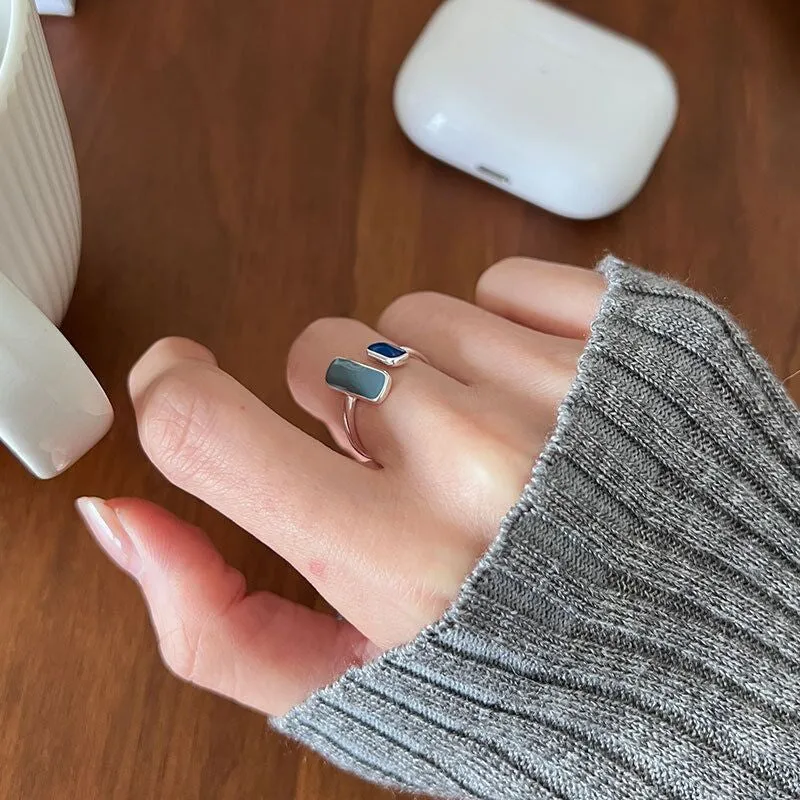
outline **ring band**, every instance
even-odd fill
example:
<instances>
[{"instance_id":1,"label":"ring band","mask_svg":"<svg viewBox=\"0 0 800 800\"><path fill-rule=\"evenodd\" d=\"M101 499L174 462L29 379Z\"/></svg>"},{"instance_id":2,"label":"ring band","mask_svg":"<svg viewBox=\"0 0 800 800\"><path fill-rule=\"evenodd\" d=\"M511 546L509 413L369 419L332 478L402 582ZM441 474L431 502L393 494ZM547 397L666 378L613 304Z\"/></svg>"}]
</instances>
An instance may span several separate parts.
<instances>
[{"instance_id":1,"label":"ring band","mask_svg":"<svg viewBox=\"0 0 800 800\"><path fill-rule=\"evenodd\" d=\"M387 370L345 358L336 358L329 365L325 378L326 384L332 389L345 395L343 414L343 426L348 441L353 449L365 463L378 465L366 451L358 434L356 422L356 406L359 399L376 405L382 403L388 396L392 386L392 376ZM412 348L401 347L384 342L374 342L366 348L367 357L391 369L404 365L411 358L415 358L427 364L429 360Z\"/></svg>"}]
</instances>

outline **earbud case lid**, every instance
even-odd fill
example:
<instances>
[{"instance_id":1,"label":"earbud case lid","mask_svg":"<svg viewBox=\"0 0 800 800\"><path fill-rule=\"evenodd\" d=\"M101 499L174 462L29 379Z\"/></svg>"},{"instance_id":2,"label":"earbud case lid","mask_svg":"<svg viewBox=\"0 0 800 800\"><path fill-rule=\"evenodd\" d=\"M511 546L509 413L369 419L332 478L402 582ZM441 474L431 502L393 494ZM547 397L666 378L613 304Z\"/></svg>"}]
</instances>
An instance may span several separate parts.
<instances>
[{"instance_id":1,"label":"earbud case lid","mask_svg":"<svg viewBox=\"0 0 800 800\"><path fill-rule=\"evenodd\" d=\"M677 87L669 69L656 54L627 38L540 0L446 0L432 17L403 64L395 84L395 112L402 129L417 146L434 157L557 214L578 220L607 216L631 202L645 183L673 127L678 107Z\"/></svg>"}]
</instances>

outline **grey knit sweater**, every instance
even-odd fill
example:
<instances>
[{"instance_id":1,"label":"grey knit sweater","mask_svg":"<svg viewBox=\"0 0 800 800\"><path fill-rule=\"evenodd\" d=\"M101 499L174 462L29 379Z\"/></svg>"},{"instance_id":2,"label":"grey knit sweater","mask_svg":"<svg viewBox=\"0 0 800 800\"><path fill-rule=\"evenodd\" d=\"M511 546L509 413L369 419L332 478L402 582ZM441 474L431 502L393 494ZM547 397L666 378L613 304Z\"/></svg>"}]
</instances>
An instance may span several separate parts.
<instances>
[{"instance_id":1,"label":"grey knit sweater","mask_svg":"<svg viewBox=\"0 0 800 800\"><path fill-rule=\"evenodd\" d=\"M447 798L601 800L732 798L800 798L800 414L737 326L709 301L683 287L608 258L601 266L610 285L556 428L518 504L503 522L500 534L444 617L409 643L346 675L273 724L343 767L385 785Z\"/></svg>"}]
</instances>

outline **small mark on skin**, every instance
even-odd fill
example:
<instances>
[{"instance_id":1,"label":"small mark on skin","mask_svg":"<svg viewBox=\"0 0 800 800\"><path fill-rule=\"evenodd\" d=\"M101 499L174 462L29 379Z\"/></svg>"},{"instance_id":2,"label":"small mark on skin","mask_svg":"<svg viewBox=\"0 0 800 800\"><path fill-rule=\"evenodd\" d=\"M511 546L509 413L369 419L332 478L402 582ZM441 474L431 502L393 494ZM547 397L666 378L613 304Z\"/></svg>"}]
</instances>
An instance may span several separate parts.
<instances>
[{"instance_id":1,"label":"small mark on skin","mask_svg":"<svg viewBox=\"0 0 800 800\"><path fill-rule=\"evenodd\" d=\"M312 559L309 563L309 574L315 578L321 579L325 576L327 569L325 562L318 559Z\"/></svg>"}]
</instances>

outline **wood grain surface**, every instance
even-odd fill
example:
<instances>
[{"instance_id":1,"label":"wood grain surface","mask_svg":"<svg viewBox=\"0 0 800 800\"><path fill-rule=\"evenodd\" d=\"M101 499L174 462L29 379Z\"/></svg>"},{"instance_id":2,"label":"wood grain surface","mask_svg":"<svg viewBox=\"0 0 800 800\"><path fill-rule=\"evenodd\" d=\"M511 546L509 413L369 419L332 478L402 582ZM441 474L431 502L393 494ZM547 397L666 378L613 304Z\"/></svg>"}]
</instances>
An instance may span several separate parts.
<instances>
[{"instance_id":1,"label":"wood grain surface","mask_svg":"<svg viewBox=\"0 0 800 800\"><path fill-rule=\"evenodd\" d=\"M213 348L223 365L280 413L310 431L322 431L293 406L284 383L284 359L290 343L307 323L321 315L354 315L370 321L397 294L426 287L469 298L479 272L496 259L518 253L589 265L607 249L680 278L730 305L782 376L800 368L800 8L794 0L647 0L568 0L564 5L634 37L658 51L675 70L682 95L677 128L644 192L628 209L604 221L576 223L557 218L429 160L404 138L392 116L392 78L438 0L81 0L75 20L48 20L45 27L74 135L82 183L85 243L79 284L64 329L109 392L119 417L109 437L69 473L50 483L37 483L3 450L0 460L0 799L375 800L389 795L344 775L269 732L260 716L180 683L162 668L138 591L102 555L79 524L71 504L78 494L147 496L205 528L253 587L267 587L311 605L315 595L284 563L209 509L167 485L140 453L124 386L127 369L148 344L169 333L194 337Z\"/></svg>"}]
</instances>

